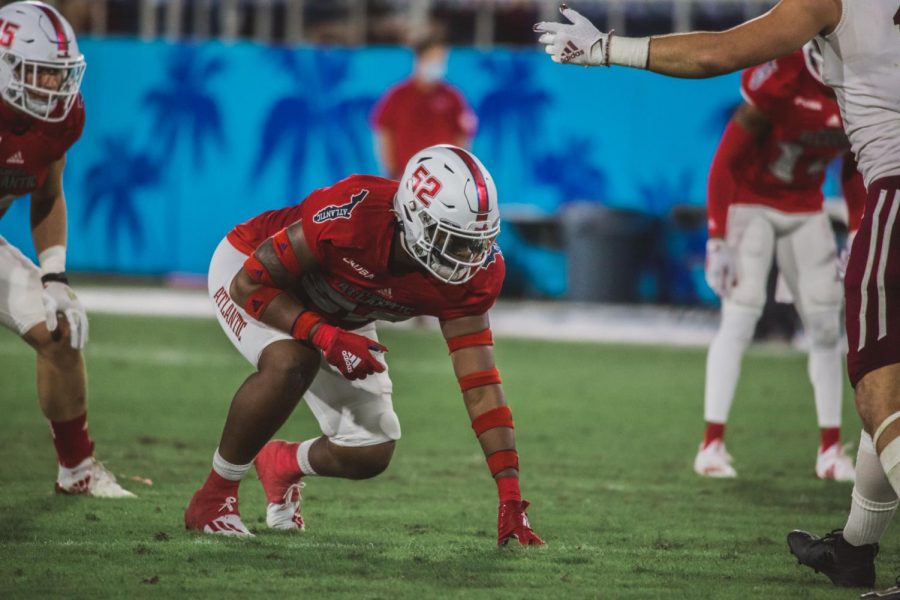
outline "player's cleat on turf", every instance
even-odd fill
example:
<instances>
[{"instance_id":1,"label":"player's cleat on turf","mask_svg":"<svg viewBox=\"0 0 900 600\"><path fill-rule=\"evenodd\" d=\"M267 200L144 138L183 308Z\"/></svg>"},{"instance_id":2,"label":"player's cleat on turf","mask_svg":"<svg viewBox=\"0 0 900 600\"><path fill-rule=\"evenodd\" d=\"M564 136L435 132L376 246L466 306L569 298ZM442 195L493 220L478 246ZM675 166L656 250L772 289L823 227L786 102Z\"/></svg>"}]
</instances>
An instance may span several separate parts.
<instances>
[{"instance_id":1,"label":"player's cleat on turf","mask_svg":"<svg viewBox=\"0 0 900 600\"><path fill-rule=\"evenodd\" d=\"M121 487L112 473L101 463L93 457L89 457L73 468L67 468L60 465L55 486L56 493L75 495L83 495L100 498L133 498L135 495Z\"/></svg>"},{"instance_id":2,"label":"player's cleat on turf","mask_svg":"<svg viewBox=\"0 0 900 600\"><path fill-rule=\"evenodd\" d=\"M826 575L836 586L849 587L873 587L875 582L875 566L874 561L879 549L878 544L867 544L860 546L854 546L845 541L842 535L842 530L835 530L821 538L805 531L796 530L787 535L787 539L791 553L797 558L798 562Z\"/></svg>"},{"instance_id":3,"label":"player's cleat on turf","mask_svg":"<svg viewBox=\"0 0 900 600\"><path fill-rule=\"evenodd\" d=\"M216 496L201 488L194 495L184 514L185 529L194 530L209 534L237 537L254 537L241 520L236 496Z\"/></svg>"},{"instance_id":4,"label":"player's cleat on turf","mask_svg":"<svg viewBox=\"0 0 900 600\"><path fill-rule=\"evenodd\" d=\"M498 546L505 546L513 539L517 540L520 545L528 546L533 545L544 545L544 541L531 529L526 510L530 503L524 501L509 501L501 502L498 513Z\"/></svg>"},{"instance_id":5,"label":"player's cleat on turf","mask_svg":"<svg viewBox=\"0 0 900 600\"><path fill-rule=\"evenodd\" d=\"M733 478L737 476L735 469L731 465L733 459L726 449L724 441L720 440L714 440L705 446L701 443L697 454L694 461L694 470L698 475L716 478Z\"/></svg>"},{"instance_id":6,"label":"player's cleat on turf","mask_svg":"<svg viewBox=\"0 0 900 600\"><path fill-rule=\"evenodd\" d=\"M834 444L824 451L820 447L817 454L816 467L816 474L819 479L828 479L843 482L853 482L855 479L855 468L851 457L846 454L845 448L838 444Z\"/></svg>"},{"instance_id":7,"label":"player's cleat on turf","mask_svg":"<svg viewBox=\"0 0 900 600\"><path fill-rule=\"evenodd\" d=\"M301 489L304 485L291 466L296 465L296 445L279 440L275 440L266 444L256 457L255 462L257 473L265 491L268 503L266 523L272 529L303 531L305 527L300 508Z\"/></svg>"},{"instance_id":8,"label":"player's cleat on turf","mask_svg":"<svg viewBox=\"0 0 900 600\"><path fill-rule=\"evenodd\" d=\"M895 585L884 590L868 592L861 595L859 598L869 600L875 600L879 599L884 600L900 600L900 577L896 578Z\"/></svg>"}]
</instances>

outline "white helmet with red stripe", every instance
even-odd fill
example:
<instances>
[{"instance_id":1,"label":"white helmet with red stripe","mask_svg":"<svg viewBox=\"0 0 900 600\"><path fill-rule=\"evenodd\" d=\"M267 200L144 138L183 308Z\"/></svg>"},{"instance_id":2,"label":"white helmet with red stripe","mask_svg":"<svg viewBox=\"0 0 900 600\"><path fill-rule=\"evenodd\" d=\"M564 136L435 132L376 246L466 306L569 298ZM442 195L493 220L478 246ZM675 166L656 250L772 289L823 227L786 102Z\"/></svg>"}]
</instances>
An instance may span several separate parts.
<instances>
[{"instance_id":1,"label":"white helmet with red stripe","mask_svg":"<svg viewBox=\"0 0 900 600\"><path fill-rule=\"evenodd\" d=\"M446 283L459 284L470 280L487 261L500 229L500 219L496 187L490 174L481 162L467 150L450 145L439 145L427 148L414 155L407 164L394 200L394 208L402 224L403 234L401 238L407 251L432 274Z\"/></svg>"},{"instance_id":2,"label":"white helmet with red stripe","mask_svg":"<svg viewBox=\"0 0 900 600\"><path fill-rule=\"evenodd\" d=\"M74 30L56 9L42 2L28 1L11 3L0 9L0 93L3 99L20 110L40 120L53 122L65 120L77 97L85 69L85 60L78 47Z\"/></svg>"}]
</instances>

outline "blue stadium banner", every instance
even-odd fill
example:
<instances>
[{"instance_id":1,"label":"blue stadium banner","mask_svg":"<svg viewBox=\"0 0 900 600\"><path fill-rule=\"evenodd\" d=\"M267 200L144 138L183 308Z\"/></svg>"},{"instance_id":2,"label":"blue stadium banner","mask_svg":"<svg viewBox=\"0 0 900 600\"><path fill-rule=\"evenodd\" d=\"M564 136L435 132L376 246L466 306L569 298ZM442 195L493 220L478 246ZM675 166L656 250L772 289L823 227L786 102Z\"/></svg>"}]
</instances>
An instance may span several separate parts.
<instances>
[{"instance_id":1,"label":"blue stadium banner","mask_svg":"<svg viewBox=\"0 0 900 600\"><path fill-rule=\"evenodd\" d=\"M83 88L88 116L84 135L70 153L64 181L70 213L69 264L72 270L154 274L178 272L204 274L215 245L232 226L262 211L297 203L311 190L356 172L378 173L368 116L376 100L390 86L405 78L413 65L410 51L399 48L337 49L264 47L248 43L175 44L112 39L83 41L88 67ZM461 49L452 51L447 78L462 91L479 116L479 130L473 148L495 176L503 209L509 214L525 211L551 215L568 201L587 200L663 216L674 203L704 204L706 171L724 124L740 99L736 75L704 81L682 81L625 69L586 69L554 65L540 51L481 51ZM18 201L0 223L0 234L33 256L26 201Z\"/></svg>"}]
</instances>

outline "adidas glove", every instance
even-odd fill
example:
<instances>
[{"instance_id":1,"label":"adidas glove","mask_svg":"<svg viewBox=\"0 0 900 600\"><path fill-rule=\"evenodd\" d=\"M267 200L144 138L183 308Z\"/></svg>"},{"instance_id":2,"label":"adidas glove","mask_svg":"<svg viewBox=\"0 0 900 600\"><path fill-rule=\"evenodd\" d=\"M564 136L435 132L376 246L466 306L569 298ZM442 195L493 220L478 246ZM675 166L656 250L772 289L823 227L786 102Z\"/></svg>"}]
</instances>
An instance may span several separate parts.
<instances>
[{"instance_id":1,"label":"adidas glove","mask_svg":"<svg viewBox=\"0 0 900 600\"><path fill-rule=\"evenodd\" d=\"M722 238L712 238L707 241L706 267L705 272L707 284L721 298L728 297L731 291L737 284L737 262L735 258L733 249Z\"/></svg>"},{"instance_id":2,"label":"adidas glove","mask_svg":"<svg viewBox=\"0 0 900 600\"><path fill-rule=\"evenodd\" d=\"M371 339L327 324L323 322L318 325L310 340L314 346L322 350L324 356L328 363L332 365L346 378L350 380L362 379L374 373L382 373L387 367L372 353L389 351L386 347Z\"/></svg>"},{"instance_id":3,"label":"adidas glove","mask_svg":"<svg viewBox=\"0 0 900 600\"><path fill-rule=\"evenodd\" d=\"M52 279L49 275L44 278L42 297L45 313L46 327L51 332L55 332L59 325L59 316L62 315L68 323L69 341L72 348L78 350L83 349L88 339L88 320L85 309L74 292L66 282L64 276L55 273Z\"/></svg>"},{"instance_id":4,"label":"adidas glove","mask_svg":"<svg viewBox=\"0 0 900 600\"><path fill-rule=\"evenodd\" d=\"M649 53L649 38L632 38L613 36L613 32L602 33L586 18L576 11L562 4L559 11L571 23L541 22L534 25L533 30L542 34L538 41L545 46L545 50L556 63L590 66L607 66L614 64L643 69L647 68Z\"/></svg>"}]
</instances>

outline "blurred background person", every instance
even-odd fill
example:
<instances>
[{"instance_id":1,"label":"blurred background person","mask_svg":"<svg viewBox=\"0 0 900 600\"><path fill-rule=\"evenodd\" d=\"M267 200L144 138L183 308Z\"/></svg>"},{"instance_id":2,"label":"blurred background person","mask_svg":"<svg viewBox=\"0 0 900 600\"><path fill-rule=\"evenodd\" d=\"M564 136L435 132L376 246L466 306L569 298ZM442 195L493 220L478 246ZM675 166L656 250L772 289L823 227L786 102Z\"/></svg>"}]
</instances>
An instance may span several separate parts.
<instances>
[{"instance_id":1,"label":"blurred background person","mask_svg":"<svg viewBox=\"0 0 900 600\"><path fill-rule=\"evenodd\" d=\"M407 161L418 151L430 146L446 143L469 149L477 128L477 118L460 91L444 80L447 68L448 50L440 37L431 36L420 40L413 45L415 59L412 77L390 88L375 106L372 115L372 123L376 138L378 155L385 173L392 179L398 179Z\"/></svg>"}]
</instances>

